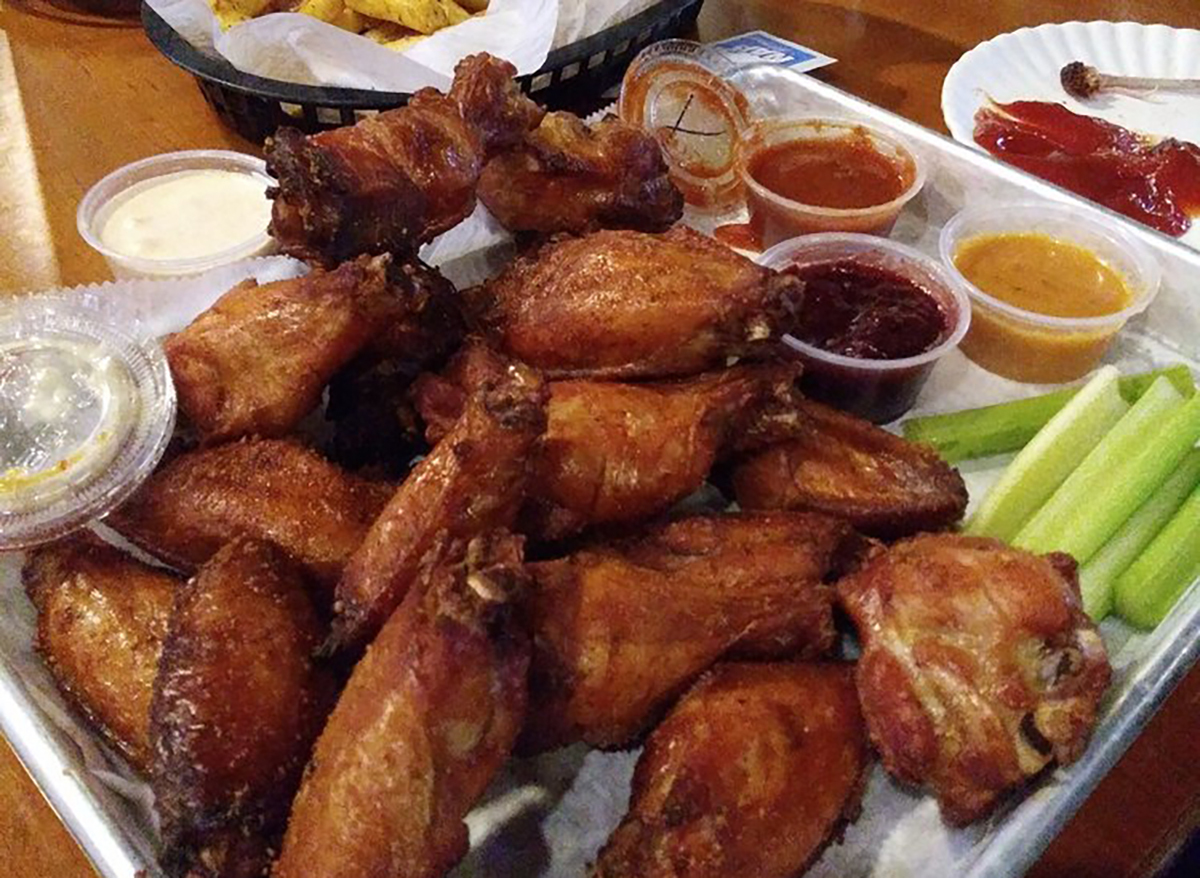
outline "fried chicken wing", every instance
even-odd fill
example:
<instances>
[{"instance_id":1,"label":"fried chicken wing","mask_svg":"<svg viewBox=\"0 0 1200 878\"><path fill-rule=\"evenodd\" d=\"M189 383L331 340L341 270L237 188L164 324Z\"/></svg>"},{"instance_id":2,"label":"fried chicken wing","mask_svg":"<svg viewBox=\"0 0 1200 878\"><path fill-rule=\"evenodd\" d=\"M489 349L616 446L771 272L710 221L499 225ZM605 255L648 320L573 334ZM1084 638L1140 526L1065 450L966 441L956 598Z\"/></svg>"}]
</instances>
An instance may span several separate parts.
<instances>
[{"instance_id":1,"label":"fried chicken wing","mask_svg":"<svg viewBox=\"0 0 1200 878\"><path fill-rule=\"evenodd\" d=\"M356 667L323 733L293 808L274 878L439 878L467 852L467 830L462 821L510 753L524 715L529 648L526 636L510 621L509 600L523 582L520 539L505 533L473 539L463 561L461 543L455 549L456 560L425 567L422 579L388 621Z\"/></svg>"},{"instance_id":2,"label":"fried chicken wing","mask_svg":"<svg viewBox=\"0 0 1200 878\"><path fill-rule=\"evenodd\" d=\"M513 525L525 495L533 448L545 427L546 387L539 375L514 364L473 392L457 422L400 486L349 561L337 586L337 611L330 649L365 647L412 586L427 556L443 554L452 542Z\"/></svg>"},{"instance_id":3,"label":"fried chicken wing","mask_svg":"<svg viewBox=\"0 0 1200 878\"><path fill-rule=\"evenodd\" d=\"M809 400L796 399L753 426L740 440L744 448L768 447L752 453L735 468L732 480L738 504L747 509L805 509L845 518L866 534L883 538L897 538L921 531L946 528L961 520L969 498L961 476L932 450L907 441L864 420Z\"/></svg>"},{"instance_id":4,"label":"fried chicken wing","mask_svg":"<svg viewBox=\"0 0 1200 878\"><path fill-rule=\"evenodd\" d=\"M644 131L610 115L593 128L569 112L548 112L538 127L528 133L520 146L497 156L486 165L479 180L478 196L500 223L512 231L557 232L582 232L602 228L628 228L651 232L666 230L683 215L683 197L671 180L657 140Z\"/></svg>"},{"instance_id":5,"label":"fried chicken wing","mask_svg":"<svg viewBox=\"0 0 1200 878\"><path fill-rule=\"evenodd\" d=\"M686 375L725 365L728 356L762 356L775 350L775 339L803 293L801 280L760 267L717 241L683 226L659 235L630 231L601 231L578 238L556 238L533 253L516 259L499 277L480 288L464 292L475 324L498 350L546 371L550 377L625 379Z\"/></svg>"},{"instance_id":6,"label":"fried chicken wing","mask_svg":"<svg viewBox=\"0 0 1200 878\"><path fill-rule=\"evenodd\" d=\"M317 404L330 377L368 344L394 309L387 276L389 257L347 263L330 272L315 270L307 276L260 285L248 280L234 287L182 331L168 338L164 346L178 395L179 408L203 440L213 442L250 434L277 436L288 434Z\"/></svg>"},{"instance_id":7,"label":"fried chicken wing","mask_svg":"<svg viewBox=\"0 0 1200 878\"><path fill-rule=\"evenodd\" d=\"M758 657L815 656L828 652L834 642L831 580L853 564L864 545L847 524L822 516L798 512L695 517L660 527L638 541L584 549L563 559L530 564L534 585L524 607L535 644L530 683L530 718L522 738L522 750L539 751L581 740L605 748L629 745L680 693L718 659L729 654Z\"/></svg>"},{"instance_id":8,"label":"fried chicken wing","mask_svg":"<svg viewBox=\"0 0 1200 878\"><path fill-rule=\"evenodd\" d=\"M393 486L368 481L344 472L292 439L250 439L184 452L159 468L126 503L109 515L104 522L139 547L182 570L192 572L234 536L245 535L273 541L304 565L314 578L332 590L347 560L363 541L371 525L395 491Z\"/></svg>"},{"instance_id":9,"label":"fried chicken wing","mask_svg":"<svg viewBox=\"0 0 1200 878\"><path fill-rule=\"evenodd\" d=\"M363 119L356 124L309 136L290 128L282 128L265 146L268 169L279 185L267 193L274 199L270 231L288 254L329 265L365 253L408 253L467 218L474 208L476 183L488 157L515 144L542 119L543 111L518 90L511 63L480 53L459 62L448 95L429 88L415 92L406 106Z\"/></svg>"},{"instance_id":10,"label":"fried chicken wing","mask_svg":"<svg viewBox=\"0 0 1200 878\"><path fill-rule=\"evenodd\" d=\"M592 878L792 878L799 875L846 821L856 816L870 753L848 664L720 664L684 697L649 738L635 770L629 811L599 856Z\"/></svg>"},{"instance_id":11,"label":"fried chicken wing","mask_svg":"<svg viewBox=\"0 0 1200 878\"><path fill-rule=\"evenodd\" d=\"M86 533L30 551L23 569L23 582L28 595L38 611L36 646L65 696L138 771L146 772L150 763L149 714L153 685L176 590L183 582L166 571L145 564Z\"/></svg>"},{"instance_id":12,"label":"fried chicken wing","mask_svg":"<svg viewBox=\"0 0 1200 878\"><path fill-rule=\"evenodd\" d=\"M311 659L323 636L323 626L309 600L300 568L273 544L241 537L225 546L178 592L155 686L151 710L151 734L155 753L152 782L167 850L163 860L172 874L184 874L190 869L220 877L248 867L241 863L213 863L233 852L244 858L266 860L266 848L281 829L311 747L333 703L334 680ZM254 855L255 844L233 844L238 836L263 838L262 849Z\"/></svg>"},{"instance_id":13,"label":"fried chicken wing","mask_svg":"<svg viewBox=\"0 0 1200 878\"><path fill-rule=\"evenodd\" d=\"M923 535L894 545L838 584L839 596L857 627L864 650L856 671L859 696L872 739L889 771L904 782L927 785L939 800L944 818L961 825L986 815L1003 793L1023 783L1053 761L1068 764L1080 755L1095 724L1098 703L1110 683L1110 669L1102 639L1082 609L1074 562L1066 555L1035 556L995 540L953 535Z\"/></svg>"}]
</instances>

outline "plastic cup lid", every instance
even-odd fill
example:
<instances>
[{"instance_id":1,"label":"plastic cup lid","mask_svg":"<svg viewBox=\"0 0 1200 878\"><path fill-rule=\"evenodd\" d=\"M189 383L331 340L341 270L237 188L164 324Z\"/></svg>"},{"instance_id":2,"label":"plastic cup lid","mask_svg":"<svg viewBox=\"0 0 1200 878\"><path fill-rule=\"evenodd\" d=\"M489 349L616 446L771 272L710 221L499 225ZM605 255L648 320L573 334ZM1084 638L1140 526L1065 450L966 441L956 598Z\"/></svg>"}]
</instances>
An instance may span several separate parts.
<instances>
[{"instance_id":1,"label":"plastic cup lid","mask_svg":"<svg viewBox=\"0 0 1200 878\"><path fill-rule=\"evenodd\" d=\"M166 358L157 341L138 330L138 325L125 314L97 299L31 296L0 305L0 550L22 548L58 538L105 515L137 488L160 460L175 425L175 393Z\"/></svg>"},{"instance_id":2,"label":"plastic cup lid","mask_svg":"<svg viewBox=\"0 0 1200 878\"><path fill-rule=\"evenodd\" d=\"M698 207L722 208L738 198L738 182L734 160L734 148L740 134L747 124L747 106L744 96L727 81L736 66L728 56L712 47L686 40L667 40L647 47L631 62L622 84L619 107L621 119L652 132L661 147L673 177L688 203Z\"/></svg>"}]
</instances>

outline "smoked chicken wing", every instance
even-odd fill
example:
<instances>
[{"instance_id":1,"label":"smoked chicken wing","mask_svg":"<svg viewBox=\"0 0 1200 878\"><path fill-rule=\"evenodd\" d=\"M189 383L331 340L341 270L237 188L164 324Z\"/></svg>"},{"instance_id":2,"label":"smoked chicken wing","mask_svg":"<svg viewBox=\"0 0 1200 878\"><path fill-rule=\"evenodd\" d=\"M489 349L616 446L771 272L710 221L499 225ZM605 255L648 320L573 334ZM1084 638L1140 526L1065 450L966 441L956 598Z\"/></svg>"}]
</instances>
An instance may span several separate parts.
<instances>
[{"instance_id":1,"label":"smoked chicken wing","mask_svg":"<svg viewBox=\"0 0 1200 878\"><path fill-rule=\"evenodd\" d=\"M683 197L668 175L668 168L656 140L646 132L610 116L592 128L570 112L547 113L538 127L527 134L521 145L494 158L485 167L479 182L478 197L504 227L512 231L557 232L581 232L604 228L628 228L651 232L665 230L682 216Z\"/></svg>"},{"instance_id":2,"label":"smoked chicken wing","mask_svg":"<svg viewBox=\"0 0 1200 878\"><path fill-rule=\"evenodd\" d=\"M600 854L592 878L795 878L857 810L870 754L848 664L720 664L684 697L648 739L635 771L629 811Z\"/></svg>"},{"instance_id":3,"label":"smoked chicken wing","mask_svg":"<svg viewBox=\"0 0 1200 878\"><path fill-rule=\"evenodd\" d=\"M858 628L863 650L856 672L859 696L872 739L889 771L904 782L927 785L938 799L945 819L961 825L987 815L1002 794L1037 774L1053 760L1066 765L1081 755L1096 720L1097 704L1110 683L1110 669L1102 639L1082 609L1074 561L1061 553L1039 557L990 539L951 535L924 535L894 545L838 584L839 597Z\"/></svg>"},{"instance_id":4,"label":"smoked chicken wing","mask_svg":"<svg viewBox=\"0 0 1200 878\"><path fill-rule=\"evenodd\" d=\"M28 555L23 572L24 587L38 612L36 646L65 696L82 712L135 769L145 772L150 764L149 715L152 691L176 590L183 582L162 568L151 567L86 533L35 549Z\"/></svg>"},{"instance_id":5,"label":"smoked chicken wing","mask_svg":"<svg viewBox=\"0 0 1200 878\"><path fill-rule=\"evenodd\" d=\"M468 850L464 818L509 755L524 716L529 649L527 637L510 620L509 602L523 582L520 538L496 533L471 541L463 561L461 543L454 548L458 557L424 568L421 580L385 625L353 673L317 745L313 760L294 804L274 878L439 878Z\"/></svg>"},{"instance_id":6,"label":"smoked chicken wing","mask_svg":"<svg viewBox=\"0 0 1200 878\"><path fill-rule=\"evenodd\" d=\"M524 609L534 641L529 721L522 738L522 750L539 751L582 740L605 749L630 745L673 699L719 658L731 654L760 658L822 655L834 645L831 581L853 564L864 545L847 524L823 516L799 513L771 513L695 517L663 526L637 541L584 549L563 559L530 564L534 583Z\"/></svg>"},{"instance_id":7,"label":"smoked chicken wing","mask_svg":"<svg viewBox=\"0 0 1200 878\"><path fill-rule=\"evenodd\" d=\"M139 547L184 571L192 572L234 536L245 535L273 541L306 567L310 574L332 591L348 558L360 546L372 523L394 492L394 486L371 482L345 472L291 439L249 439L185 452L158 468L130 499L106 518L104 522Z\"/></svg>"},{"instance_id":8,"label":"smoked chicken wing","mask_svg":"<svg viewBox=\"0 0 1200 878\"><path fill-rule=\"evenodd\" d=\"M429 87L416 92L405 106L364 119L356 124L309 136L291 128L282 128L266 144L267 167L279 184L268 193L274 200L270 230L287 254L330 265L364 253L408 253L467 218L474 208L476 183L488 157L515 144L540 121L544 111L522 94L513 78L517 70L509 63L482 53L461 60L447 95Z\"/></svg>"},{"instance_id":9,"label":"smoked chicken wing","mask_svg":"<svg viewBox=\"0 0 1200 878\"><path fill-rule=\"evenodd\" d=\"M729 356L766 356L776 349L776 340L803 293L802 281L757 265L713 239L683 226L659 235L630 231L600 231L581 237L556 238L531 254L517 258L500 276L481 287L464 293L475 325L498 350L558 377L622 379L686 375L724 366Z\"/></svg>"}]
</instances>

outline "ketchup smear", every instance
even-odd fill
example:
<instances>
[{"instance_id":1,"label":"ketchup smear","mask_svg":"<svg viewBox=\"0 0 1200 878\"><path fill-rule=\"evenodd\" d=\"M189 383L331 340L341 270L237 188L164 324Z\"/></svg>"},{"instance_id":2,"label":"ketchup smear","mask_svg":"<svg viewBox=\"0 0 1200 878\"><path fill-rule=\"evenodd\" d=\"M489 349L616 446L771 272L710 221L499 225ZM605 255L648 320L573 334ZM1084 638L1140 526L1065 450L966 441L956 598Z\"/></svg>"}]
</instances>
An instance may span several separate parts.
<instances>
[{"instance_id":1,"label":"ketchup smear","mask_svg":"<svg viewBox=\"0 0 1200 878\"><path fill-rule=\"evenodd\" d=\"M1192 218L1200 214L1200 146L1171 138L1155 143L1142 135L1099 119L1074 113L1059 104L1033 101L1019 101L1006 104L986 104L975 115L974 141L1002 160L1177 238L1191 228Z\"/></svg>"}]
</instances>

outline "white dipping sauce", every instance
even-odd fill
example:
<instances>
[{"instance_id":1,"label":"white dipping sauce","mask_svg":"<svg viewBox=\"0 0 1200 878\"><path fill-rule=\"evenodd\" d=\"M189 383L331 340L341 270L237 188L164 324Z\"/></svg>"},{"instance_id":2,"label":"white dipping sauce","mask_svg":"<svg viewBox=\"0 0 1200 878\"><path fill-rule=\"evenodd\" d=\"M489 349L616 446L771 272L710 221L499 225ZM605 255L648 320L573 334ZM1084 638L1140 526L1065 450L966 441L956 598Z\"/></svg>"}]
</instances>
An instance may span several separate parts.
<instances>
[{"instance_id":1,"label":"white dipping sauce","mask_svg":"<svg viewBox=\"0 0 1200 878\"><path fill-rule=\"evenodd\" d=\"M200 169L174 172L142 181L115 198L107 210L99 230L99 237L104 246L125 256L155 260L179 260L201 258L219 253L251 240L264 233L270 220L271 204L264 194L269 181L256 175L215 169Z\"/></svg>"}]
</instances>

